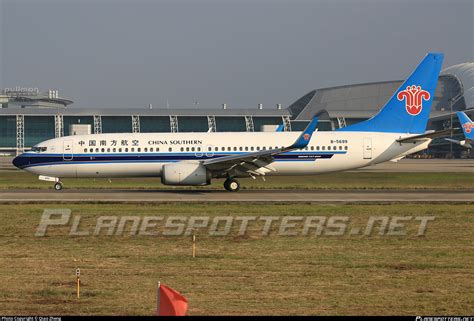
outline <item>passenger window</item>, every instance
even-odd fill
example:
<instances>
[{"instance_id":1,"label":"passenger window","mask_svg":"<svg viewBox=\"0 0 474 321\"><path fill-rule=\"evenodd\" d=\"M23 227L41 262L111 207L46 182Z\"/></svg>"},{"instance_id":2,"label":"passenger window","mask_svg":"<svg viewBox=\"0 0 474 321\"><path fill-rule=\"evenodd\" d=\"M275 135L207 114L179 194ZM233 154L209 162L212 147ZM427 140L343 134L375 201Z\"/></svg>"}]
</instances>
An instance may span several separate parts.
<instances>
[{"instance_id":1,"label":"passenger window","mask_svg":"<svg viewBox=\"0 0 474 321\"><path fill-rule=\"evenodd\" d=\"M88 148L84 149L84 152L87 153L87 149Z\"/></svg>"},{"instance_id":2,"label":"passenger window","mask_svg":"<svg viewBox=\"0 0 474 321\"><path fill-rule=\"evenodd\" d=\"M141 148L138 148L137 151L139 154L141 152Z\"/></svg>"},{"instance_id":3,"label":"passenger window","mask_svg":"<svg viewBox=\"0 0 474 321\"><path fill-rule=\"evenodd\" d=\"M239 151L243 151L243 147L239 147Z\"/></svg>"},{"instance_id":4,"label":"passenger window","mask_svg":"<svg viewBox=\"0 0 474 321\"><path fill-rule=\"evenodd\" d=\"M322 150L325 150L325 146L322 146Z\"/></svg>"},{"instance_id":5,"label":"passenger window","mask_svg":"<svg viewBox=\"0 0 474 321\"><path fill-rule=\"evenodd\" d=\"M107 151L109 154L111 150L110 149L109 147L107 150Z\"/></svg>"},{"instance_id":6,"label":"passenger window","mask_svg":"<svg viewBox=\"0 0 474 321\"><path fill-rule=\"evenodd\" d=\"M233 150L236 151L237 151L237 147L233 147Z\"/></svg>"},{"instance_id":7,"label":"passenger window","mask_svg":"<svg viewBox=\"0 0 474 321\"><path fill-rule=\"evenodd\" d=\"M118 150L120 154L122 152L122 148L120 148Z\"/></svg>"},{"instance_id":8,"label":"passenger window","mask_svg":"<svg viewBox=\"0 0 474 321\"><path fill-rule=\"evenodd\" d=\"M104 147L103 149L102 147L101 152L104 153L105 151Z\"/></svg>"},{"instance_id":9,"label":"passenger window","mask_svg":"<svg viewBox=\"0 0 474 321\"><path fill-rule=\"evenodd\" d=\"M344 150L348 150L348 146L343 147L346 149Z\"/></svg>"},{"instance_id":10,"label":"passenger window","mask_svg":"<svg viewBox=\"0 0 474 321\"><path fill-rule=\"evenodd\" d=\"M192 151L194 152L195 151L195 147L192 147L191 150Z\"/></svg>"},{"instance_id":11,"label":"passenger window","mask_svg":"<svg viewBox=\"0 0 474 321\"><path fill-rule=\"evenodd\" d=\"M183 152L184 150L183 146L182 148L181 146L180 151Z\"/></svg>"},{"instance_id":12,"label":"passenger window","mask_svg":"<svg viewBox=\"0 0 474 321\"><path fill-rule=\"evenodd\" d=\"M113 152L115 153L116 152L116 148L113 148Z\"/></svg>"}]
</instances>

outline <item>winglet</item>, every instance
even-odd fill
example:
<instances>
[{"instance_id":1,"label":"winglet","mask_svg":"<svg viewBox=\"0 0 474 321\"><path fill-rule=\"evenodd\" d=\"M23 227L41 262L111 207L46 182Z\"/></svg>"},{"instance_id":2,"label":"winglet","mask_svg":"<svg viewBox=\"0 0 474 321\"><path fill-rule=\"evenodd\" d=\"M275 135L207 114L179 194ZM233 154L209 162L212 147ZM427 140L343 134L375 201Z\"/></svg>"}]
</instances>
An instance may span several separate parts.
<instances>
[{"instance_id":1,"label":"winglet","mask_svg":"<svg viewBox=\"0 0 474 321\"><path fill-rule=\"evenodd\" d=\"M458 117L464 134L467 139L474 140L474 122L463 112L458 112L456 113Z\"/></svg>"},{"instance_id":2,"label":"winglet","mask_svg":"<svg viewBox=\"0 0 474 321\"><path fill-rule=\"evenodd\" d=\"M318 117L314 116L310 123L307 126L295 142L290 147L290 148L295 149L301 149L306 147L310 141L313 133L315 130L317 126L318 121Z\"/></svg>"}]
</instances>

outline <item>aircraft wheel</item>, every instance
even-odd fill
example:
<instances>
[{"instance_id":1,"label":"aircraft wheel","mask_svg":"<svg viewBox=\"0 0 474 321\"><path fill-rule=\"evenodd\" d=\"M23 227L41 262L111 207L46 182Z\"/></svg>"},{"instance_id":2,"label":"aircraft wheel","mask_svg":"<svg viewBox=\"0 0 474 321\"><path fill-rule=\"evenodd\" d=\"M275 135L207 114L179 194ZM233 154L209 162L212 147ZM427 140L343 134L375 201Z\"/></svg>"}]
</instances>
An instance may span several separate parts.
<instances>
[{"instance_id":1,"label":"aircraft wheel","mask_svg":"<svg viewBox=\"0 0 474 321\"><path fill-rule=\"evenodd\" d=\"M228 179L224 182L224 186L227 191L231 192L235 192L239 190L240 188L240 184L237 180L233 179Z\"/></svg>"},{"instance_id":2,"label":"aircraft wheel","mask_svg":"<svg viewBox=\"0 0 474 321\"><path fill-rule=\"evenodd\" d=\"M57 191L61 191L63 188L63 184L61 182L57 182L54 186L54 189Z\"/></svg>"}]
</instances>

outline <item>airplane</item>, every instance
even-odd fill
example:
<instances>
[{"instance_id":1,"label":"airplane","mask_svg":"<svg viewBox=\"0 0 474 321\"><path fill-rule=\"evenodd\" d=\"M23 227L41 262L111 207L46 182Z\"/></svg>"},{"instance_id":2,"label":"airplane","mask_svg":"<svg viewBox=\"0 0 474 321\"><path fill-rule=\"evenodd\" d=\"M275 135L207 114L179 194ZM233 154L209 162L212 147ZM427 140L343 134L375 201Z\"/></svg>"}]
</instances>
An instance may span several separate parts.
<instances>
[{"instance_id":1,"label":"airplane","mask_svg":"<svg viewBox=\"0 0 474 321\"><path fill-rule=\"evenodd\" d=\"M447 131L427 132L426 128L444 55L440 53L428 53L412 73L376 115L369 119L334 131L317 131L317 114L302 132L221 132L199 133L143 133L97 134L56 138L37 144L30 150L16 157L12 162L16 167L38 175L40 180L54 182L54 190L63 190L62 178L161 177L161 184L175 186L204 186L210 184L212 179L225 178L224 186L227 191L234 192L240 189L238 178L249 177L255 178L276 175L307 175L356 169L392 160L398 160L410 154L426 149L433 138L445 135Z\"/></svg>"},{"instance_id":2,"label":"airplane","mask_svg":"<svg viewBox=\"0 0 474 321\"><path fill-rule=\"evenodd\" d=\"M463 147L469 149L473 148L474 136L474 122L463 112L456 112L457 115L459 119L465 138L465 140L461 140L461 141L448 138L445 138L445 140L458 144Z\"/></svg>"}]
</instances>

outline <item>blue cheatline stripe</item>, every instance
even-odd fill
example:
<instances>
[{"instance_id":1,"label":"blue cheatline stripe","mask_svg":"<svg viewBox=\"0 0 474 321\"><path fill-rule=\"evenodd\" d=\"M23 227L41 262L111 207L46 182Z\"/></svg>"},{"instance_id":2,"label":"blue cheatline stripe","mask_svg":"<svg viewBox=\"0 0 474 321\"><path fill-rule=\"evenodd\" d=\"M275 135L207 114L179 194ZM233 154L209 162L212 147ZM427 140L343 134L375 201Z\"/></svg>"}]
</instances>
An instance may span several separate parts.
<instances>
[{"instance_id":1,"label":"blue cheatline stripe","mask_svg":"<svg viewBox=\"0 0 474 321\"><path fill-rule=\"evenodd\" d=\"M24 156L35 157L63 157L63 155L69 156L72 155L75 157L91 157L114 156L177 156L175 155L182 156L180 155L189 156L196 156L196 152L181 152L173 153L169 152L159 153L101 153L78 153L70 154L72 153L58 154L44 154L30 153L26 152L28 153L23 154ZM320 154L344 154L348 152L339 150L337 151L307 151L295 152L297 151L283 153L279 155ZM226 153L218 152L207 152L208 155L219 156L226 156L231 155L246 154L251 152L224 152ZM206 153L202 152L198 154L203 154L205 157Z\"/></svg>"},{"instance_id":2,"label":"blue cheatline stripe","mask_svg":"<svg viewBox=\"0 0 474 321\"><path fill-rule=\"evenodd\" d=\"M192 153L183 153L135 154L75 154L73 159L63 159L63 154L49 154L45 155L37 154L30 155L24 154L15 159L15 165L21 168L35 167L40 166L62 165L73 164L100 164L155 163L177 162L185 160L203 160L213 158L217 158L230 154L216 154L212 156L204 156L199 157ZM321 158L332 158L334 154L346 154L345 150L338 152L310 152L286 153L275 156L275 161L314 161ZM71 156L66 153L65 157ZM238 154L247 154L245 153L235 153Z\"/></svg>"}]
</instances>

